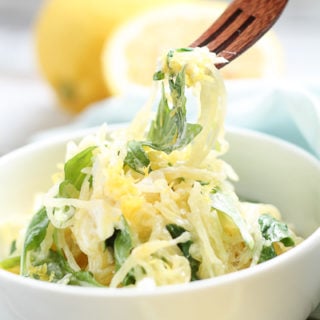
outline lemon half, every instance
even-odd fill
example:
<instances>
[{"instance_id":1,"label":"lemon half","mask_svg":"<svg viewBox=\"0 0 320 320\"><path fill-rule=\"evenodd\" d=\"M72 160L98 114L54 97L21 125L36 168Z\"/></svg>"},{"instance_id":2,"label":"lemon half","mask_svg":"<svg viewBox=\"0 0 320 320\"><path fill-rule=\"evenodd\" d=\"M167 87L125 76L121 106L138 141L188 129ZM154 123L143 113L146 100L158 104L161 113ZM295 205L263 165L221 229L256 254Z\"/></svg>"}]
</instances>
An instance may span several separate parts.
<instances>
[{"instance_id":1,"label":"lemon half","mask_svg":"<svg viewBox=\"0 0 320 320\"><path fill-rule=\"evenodd\" d=\"M220 1L198 1L200 2L184 3L164 6L155 10L150 10L132 19L118 28L106 42L103 52L103 64L104 78L108 89L114 94L119 94L125 92L129 86L135 85L142 86L149 86L152 81L152 77L157 61L157 57L170 48L186 47L202 34L224 10L227 4ZM231 63L222 69L222 73L225 79L240 78L254 78L274 76L281 72L282 50L278 40L273 32L268 32L251 48Z\"/></svg>"},{"instance_id":2,"label":"lemon half","mask_svg":"<svg viewBox=\"0 0 320 320\"><path fill-rule=\"evenodd\" d=\"M133 16L157 5L172 2L168 0L47 0L41 9L35 23L35 33L36 51L38 63L44 77L52 86L61 104L69 110L75 112L79 112L89 104L110 95L110 89L104 85L101 58L102 50L105 42L116 27Z\"/></svg>"}]
</instances>

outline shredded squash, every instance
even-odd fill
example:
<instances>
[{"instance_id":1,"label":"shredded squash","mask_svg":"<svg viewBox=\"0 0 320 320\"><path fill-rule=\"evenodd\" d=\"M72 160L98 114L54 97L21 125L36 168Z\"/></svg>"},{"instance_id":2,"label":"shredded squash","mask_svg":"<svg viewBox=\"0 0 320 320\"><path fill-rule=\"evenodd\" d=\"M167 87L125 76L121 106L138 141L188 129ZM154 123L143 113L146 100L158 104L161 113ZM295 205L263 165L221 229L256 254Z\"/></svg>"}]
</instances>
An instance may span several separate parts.
<instances>
[{"instance_id":1,"label":"shredded squash","mask_svg":"<svg viewBox=\"0 0 320 320\"><path fill-rule=\"evenodd\" d=\"M222 60L205 48L183 48L171 50L162 57L154 77L154 93L128 128L110 131L105 124L94 134L84 137L79 143L69 142L64 166L55 177L55 183L43 198L43 209L33 217L25 233L24 244L2 262L3 269L12 257L19 256L19 270L22 275L48 281L68 284L119 287L152 285L157 286L181 283L214 277L253 266L278 255L297 244L300 240L281 220L279 211L271 205L246 203L239 200L230 181L237 178L231 167L219 157L228 150L228 145L224 138L224 120L226 109L226 95L223 81L215 65ZM191 89L195 97L192 101L197 104L199 114L197 123L187 123L188 101L186 91ZM153 113L154 101L158 101L157 113Z\"/></svg>"}]
</instances>

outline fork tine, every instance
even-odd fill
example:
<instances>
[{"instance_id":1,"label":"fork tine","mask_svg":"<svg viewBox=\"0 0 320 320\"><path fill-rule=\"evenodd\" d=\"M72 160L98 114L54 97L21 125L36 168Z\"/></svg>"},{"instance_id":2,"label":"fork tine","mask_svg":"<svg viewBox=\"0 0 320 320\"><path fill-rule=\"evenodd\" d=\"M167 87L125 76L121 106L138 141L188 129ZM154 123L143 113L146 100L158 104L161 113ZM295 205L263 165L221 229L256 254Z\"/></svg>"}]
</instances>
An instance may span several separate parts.
<instances>
[{"instance_id":1,"label":"fork tine","mask_svg":"<svg viewBox=\"0 0 320 320\"><path fill-rule=\"evenodd\" d=\"M190 45L193 47L197 47L206 46L211 42L218 38L226 29L230 24L234 23L234 22L242 12L242 11L238 6L237 1L235 1L230 4L218 19L214 21L212 25L197 39Z\"/></svg>"},{"instance_id":2,"label":"fork tine","mask_svg":"<svg viewBox=\"0 0 320 320\"><path fill-rule=\"evenodd\" d=\"M208 45L209 50L216 53L218 56L222 56L229 62L249 48L253 43L252 39L258 39L263 35L259 34L259 29L257 28L255 19L250 18L253 16L250 16L239 28L239 32L236 32L230 35L219 47L215 47L215 41L214 41ZM239 36L241 33L241 39Z\"/></svg>"},{"instance_id":3,"label":"fork tine","mask_svg":"<svg viewBox=\"0 0 320 320\"><path fill-rule=\"evenodd\" d=\"M191 47L204 46L208 46L209 50L225 58L230 62L249 47L261 37L275 22L284 8L288 0L234 0L227 8L219 18L195 41L191 45ZM221 67L226 64L222 64L216 67Z\"/></svg>"},{"instance_id":4,"label":"fork tine","mask_svg":"<svg viewBox=\"0 0 320 320\"><path fill-rule=\"evenodd\" d=\"M226 26L224 26L223 32L225 37L209 37L207 45L210 51L212 51L218 54L223 50L226 49L229 44L236 38L255 20L255 16L249 16L240 9L238 9L234 12L237 14L237 18L233 22Z\"/></svg>"}]
</instances>

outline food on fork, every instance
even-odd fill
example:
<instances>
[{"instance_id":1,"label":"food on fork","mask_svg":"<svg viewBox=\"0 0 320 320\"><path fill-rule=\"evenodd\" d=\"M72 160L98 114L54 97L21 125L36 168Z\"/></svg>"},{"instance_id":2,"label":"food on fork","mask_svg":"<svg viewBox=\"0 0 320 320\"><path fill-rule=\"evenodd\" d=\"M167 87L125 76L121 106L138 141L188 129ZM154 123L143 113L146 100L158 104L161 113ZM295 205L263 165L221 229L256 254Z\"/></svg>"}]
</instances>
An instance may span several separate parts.
<instances>
[{"instance_id":1,"label":"food on fork","mask_svg":"<svg viewBox=\"0 0 320 320\"><path fill-rule=\"evenodd\" d=\"M301 240L281 219L279 211L273 205L240 201L231 182L237 179L236 173L220 156L227 152L228 144L224 136L224 118L226 110L226 95L223 80L215 66L221 59L204 47L171 49L160 59L158 68L154 74L154 91L151 98L128 127L110 131L104 125L94 134L86 136L78 143L69 142L64 165L54 177L54 185L43 197L41 206L28 225L21 246L17 246L21 241L14 242L10 256L0 263L2 268L17 272L23 276L56 283L85 286L129 287L136 286L160 286L182 283L215 277L254 266L281 254L298 244ZM199 107L199 116L195 123L189 122L187 110ZM157 107L156 115L152 112L155 102ZM191 99L190 91L196 96Z\"/></svg>"}]
</instances>

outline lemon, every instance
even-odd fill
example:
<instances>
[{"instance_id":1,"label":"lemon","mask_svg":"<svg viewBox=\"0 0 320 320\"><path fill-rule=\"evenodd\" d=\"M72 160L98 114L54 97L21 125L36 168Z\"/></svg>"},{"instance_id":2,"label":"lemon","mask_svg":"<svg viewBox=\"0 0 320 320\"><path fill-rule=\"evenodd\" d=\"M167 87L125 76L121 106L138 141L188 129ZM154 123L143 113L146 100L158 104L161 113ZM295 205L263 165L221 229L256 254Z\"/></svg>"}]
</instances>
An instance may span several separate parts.
<instances>
[{"instance_id":1,"label":"lemon","mask_svg":"<svg viewBox=\"0 0 320 320\"><path fill-rule=\"evenodd\" d=\"M101 53L104 43L116 26L138 13L157 4L169 2L169 0L70 0L47 0L41 9L35 24L35 32L36 52L39 66L44 76L54 89L62 105L74 112L78 112L85 108L88 104L110 95L110 90L104 84L101 59Z\"/></svg>"},{"instance_id":2,"label":"lemon","mask_svg":"<svg viewBox=\"0 0 320 320\"><path fill-rule=\"evenodd\" d=\"M151 83L158 56L166 50L171 48L184 47L189 45L204 32L223 11L226 7L226 3L218 1L200 1L161 7L156 10L152 9L134 18L117 28L112 35L106 42L103 52L103 60L104 76L107 88L114 94L122 93L131 85L138 85L147 86ZM270 32L263 37L251 48L227 66L221 69L225 79L240 78L251 78L266 77L279 73L281 68L281 47L274 33Z\"/></svg>"}]
</instances>

